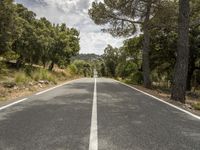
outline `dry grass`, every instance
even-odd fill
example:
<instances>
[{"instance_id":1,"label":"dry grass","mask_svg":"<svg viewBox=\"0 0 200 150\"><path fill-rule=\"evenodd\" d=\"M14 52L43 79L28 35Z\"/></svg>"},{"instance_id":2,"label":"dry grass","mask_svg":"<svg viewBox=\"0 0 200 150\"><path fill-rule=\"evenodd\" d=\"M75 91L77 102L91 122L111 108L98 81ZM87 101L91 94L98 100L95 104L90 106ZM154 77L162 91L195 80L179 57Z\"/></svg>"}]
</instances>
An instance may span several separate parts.
<instances>
[{"instance_id":1,"label":"dry grass","mask_svg":"<svg viewBox=\"0 0 200 150\"><path fill-rule=\"evenodd\" d=\"M16 98L32 94L34 92L40 91L44 89L48 88L60 83L73 79L78 78L78 76L71 75L69 71L70 70L66 70L60 69L58 68L53 71L49 71L41 68L42 67L39 67L27 72L27 70L23 69L24 70L8 69L4 72L0 72L0 101L3 101L11 99L16 99ZM41 81L46 81L42 84Z\"/></svg>"}]
</instances>

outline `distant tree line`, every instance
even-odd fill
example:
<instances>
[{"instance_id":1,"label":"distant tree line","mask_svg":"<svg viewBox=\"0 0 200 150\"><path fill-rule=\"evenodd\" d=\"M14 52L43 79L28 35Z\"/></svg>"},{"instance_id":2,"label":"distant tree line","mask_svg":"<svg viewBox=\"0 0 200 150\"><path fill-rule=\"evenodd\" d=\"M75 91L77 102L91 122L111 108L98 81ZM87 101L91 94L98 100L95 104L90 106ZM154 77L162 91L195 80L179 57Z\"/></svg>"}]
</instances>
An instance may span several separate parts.
<instances>
[{"instance_id":1,"label":"distant tree line","mask_svg":"<svg viewBox=\"0 0 200 150\"><path fill-rule=\"evenodd\" d=\"M69 64L71 57L72 57L78 54L80 48L79 43L79 33L76 29L72 28L68 28L65 24L53 24L45 18L37 18L35 13L29 10L21 4L14 4L12 0L1 0L0 3L0 57L11 60L13 59L17 61L16 63L17 69L27 63L31 65L35 64L39 64L49 68L51 71L56 63L59 67L64 67Z\"/></svg>"},{"instance_id":2,"label":"distant tree line","mask_svg":"<svg viewBox=\"0 0 200 150\"><path fill-rule=\"evenodd\" d=\"M99 25L106 25L107 28L102 31L108 32L114 36L135 37L126 40L121 48L117 49L109 45L105 50L104 59L102 63L102 74L115 77L119 76L123 78L131 78L136 82L143 83L146 88L151 88L153 82L159 82L163 80L169 82L171 90L171 99L185 103L186 90L190 91L192 87L199 85L200 71L200 47L199 43L200 31L200 0L181 0L177 1L165 0L126 0L128 1L120 0L105 0L101 2L94 1L89 11L89 15L94 22ZM137 34L141 29L141 35Z\"/></svg>"}]
</instances>

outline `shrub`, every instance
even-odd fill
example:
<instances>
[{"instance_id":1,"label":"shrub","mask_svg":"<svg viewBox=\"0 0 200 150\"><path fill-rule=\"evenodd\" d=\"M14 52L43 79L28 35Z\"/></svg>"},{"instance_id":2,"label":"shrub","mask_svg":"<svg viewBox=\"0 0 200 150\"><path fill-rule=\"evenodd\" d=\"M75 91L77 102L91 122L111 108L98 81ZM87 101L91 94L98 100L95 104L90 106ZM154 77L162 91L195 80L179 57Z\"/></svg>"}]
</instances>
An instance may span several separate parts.
<instances>
[{"instance_id":1,"label":"shrub","mask_svg":"<svg viewBox=\"0 0 200 150\"><path fill-rule=\"evenodd\" d=\"M78 70L76 66L77 65L71 64L67 67L69 68L69 72L73 75L77 74Z\"/></svg>"},{"instance_id":2,"label":"shrub","mask_svg":"<svg viewBox=\"0 0 200 150\"><path fill-rule=\"evenodd\" d=\"M122 63L117 66L116 71L117 75L123 78L125 78L131 75L133 71L134 72L137 72L138 69L136 64L135 64L131 62L125 62L127 63Z\"/></svg>"},{"instance_id":3,"label":"shrub","mask_svg":"<svg viewBox=\"0 0 200 150\"><path fill-rule=\"evenodd\" d=\"M57 83L56 78L52 73L47 70L43 69L38 69L40 70L36 70L32 73L31 78L32 76L33 80L37 81L42 80L46 80L54 83L55 85Z\"/></svg>"},{"instance_id":4,"label":"shrub","mask_svg":"<svg viewBox=\"0 0 200 150\"><path fill-rule=\"evenodd\" d=\"M134 72L136 73L132 73L129 77L131 83L134 84L142 84L143 82L143 76L141 72Z\"/></svg>"},{"instance_id":5,"label":"shrub","mask_svg":"<svg viewBox=\"0 0 200 150\"><path fill-rule=\"evenodd\" d=\"M15 82L18 83L24 83L22 84L29 82L31 80L30 77L27 76L26 73L22 72L18 72L17 74L16 72L15 78Z\"/></svg>"}]
</instances>

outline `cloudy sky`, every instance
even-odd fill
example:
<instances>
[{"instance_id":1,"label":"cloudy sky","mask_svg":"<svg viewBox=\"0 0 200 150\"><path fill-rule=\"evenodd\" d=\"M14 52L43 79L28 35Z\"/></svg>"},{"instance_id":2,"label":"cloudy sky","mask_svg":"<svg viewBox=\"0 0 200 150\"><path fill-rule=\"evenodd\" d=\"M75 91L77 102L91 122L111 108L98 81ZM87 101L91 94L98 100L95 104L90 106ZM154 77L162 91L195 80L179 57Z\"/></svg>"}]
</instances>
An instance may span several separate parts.
<instances>
[{"instance_id":1,"label":"cloudy sky","mask_svg":"<svg viewBox=\"0 0 200 150\"><path fill-rule=\"evenodd\" d=\"M17 3L21 3L36 13L38 17L45 17L54 23L66 23L69 27L73 27L77 28L80 32L80 36L81 40L80 41L81 49L80 53L92 53L101 54L103 53L103 49L109 44L114 45L112 46L118 47L122 45L122 43L123 39L117 38L113 38L110 34L101 32L101 27L94 24L88 15L88 8L90 7L93 0L16 0Z\"/></svg>"}]
</instances>

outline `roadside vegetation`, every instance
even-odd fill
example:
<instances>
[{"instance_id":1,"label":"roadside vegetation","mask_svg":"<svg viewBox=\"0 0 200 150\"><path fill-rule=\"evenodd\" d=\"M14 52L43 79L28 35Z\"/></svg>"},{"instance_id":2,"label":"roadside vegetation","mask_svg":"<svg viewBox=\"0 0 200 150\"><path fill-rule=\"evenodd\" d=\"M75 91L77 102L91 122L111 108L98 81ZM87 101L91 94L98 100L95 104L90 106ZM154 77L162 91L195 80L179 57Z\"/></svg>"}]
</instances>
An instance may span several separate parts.
<instances>
[{"instance_id":1,"label":"roadside vegetation","mask_svg":"<svg viewBox=\"0 0 200 150\"><path fill-rule=\"evenodd\" d=\"M35 13L29 10L21 4L15 4L13 0L1 0L0 3L0 100L3 100L15 98L31 92L40 90L43 88L54 85L67 80L76 78L80 76L84 76L84 73L80 72L78 74L72 70L71 65L71 61L72 57L78 55L80 49L79 42L79 31L74 28L68 28L65 23L59 24L53 24L45 18L38 18ZM77 70L81 70L80 68L76 68Z\"/></svg>"},{"instance_id":2,"label":"roadside vegetation","mask_svg":"<svg viewBox=\"0 0 200 150\"><path fill-rule=\"evenodd\" d=\"M98 71L101 76L113 77L130 84L143 85L147 91L156 91L169 99L183 103L188 103L196 109L199 109L200 99L200 37L200 15L200 0L194 0L191 1L187 0L174 1L162 0L149 1L139 0L127 1L121 0L117 1L113 0L105 0L102 2L93 2L92 6L89 10L89 15L96 25L106 25L107 28L103 29L104 32L107 32L116 37L126 37L123 46L119 48L116 48L109 44L105 49L99 66Z\"/></svg>"}]
</instances>

